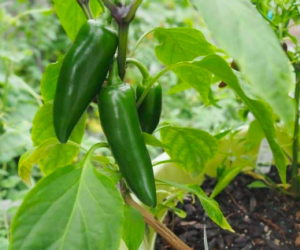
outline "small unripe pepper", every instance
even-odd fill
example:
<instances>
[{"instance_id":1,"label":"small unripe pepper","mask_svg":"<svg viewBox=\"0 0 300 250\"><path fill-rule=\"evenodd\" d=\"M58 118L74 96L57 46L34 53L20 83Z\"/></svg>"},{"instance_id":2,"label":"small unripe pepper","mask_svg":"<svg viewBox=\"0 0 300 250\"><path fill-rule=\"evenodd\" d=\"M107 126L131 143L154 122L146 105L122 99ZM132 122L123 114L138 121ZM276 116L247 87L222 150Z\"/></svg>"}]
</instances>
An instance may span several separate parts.
<instances>
[{"instance_id":1,"label":"small unripe pepper","mask_svg":"<svg viewBox=\"0 0 300 250\"><path fill-rule=\"evenodd\" d=\"M138 113L140 124L142 131L151 134L154 132L159 122L162 110L162 88L159 83L155 83L149 90L138 107ZM143 79L141 83L137 86L136 91L136 101L138 105L139 101L149 84L153 84L150 82L153 80L145 66L137 60L132 58L127 58L127 64L131 63L135 65L139 70L142 75Z\"/></svg>"},{"instance_id":2,"label":"small unripe pepper","mask_svg":"<svg viewBox=\"0 0 300 250\"><path fill-rule=\"evenodd\" d=\"M145 98L141 104L138 108L138 113L140 124L142 131L148 133L148 134L152 134L156 128L159 122L161 114L162 108L162 88L160 84L159 83L155 83L151 88L147 94ZM136 91L137 101L139 100L146 88L147 87L143 84L139 84L137 87Z\"/></svg>"}]
</instances>

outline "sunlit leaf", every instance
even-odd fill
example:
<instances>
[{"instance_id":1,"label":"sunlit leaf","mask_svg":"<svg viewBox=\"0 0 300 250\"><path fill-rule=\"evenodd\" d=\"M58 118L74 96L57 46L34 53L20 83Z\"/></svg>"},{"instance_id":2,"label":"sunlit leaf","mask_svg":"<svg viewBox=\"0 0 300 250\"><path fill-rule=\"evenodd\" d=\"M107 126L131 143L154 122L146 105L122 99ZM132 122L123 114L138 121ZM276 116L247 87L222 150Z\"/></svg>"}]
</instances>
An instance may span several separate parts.
<instances>
[{"instance_id":1,"label":"sunlit leaf","mask_svg":"<svg viewBox=\"0 0 300 250\"><path fill-rule=\"evenodd\" d=\"M271 108L266 104L262 101L258 100L253 100L247 97L242 89L236 76L231 69L227 63L220 57L216 55L211 55L204 58L203 60L195 62L196 66L203 67L219 77L230 86L248 107L261 126L264 132L273 153L275 160L282 182L286 184L286 163L284 154L282 150L277 141L273 115Z\"/></svg>"},{"instance_id":2,"label":"sunlit leaf","mask_svg":"<svg viewBox=\"0 0 300 250\"><path fill-rule=\"evenodd\" d=\"M142 133L145 144L156 147L160 147L163 148L167 145L165 145L155 137L153 135L146 133L142 132L144 133Z\"/></svg>"},{"instance_id":3,"label":"sunlit leaf","mask_svg":"<svg viewBox=\"0 0 300 250\"><path fill-rule=\"evenodd\" d=\"M261 181L255 181L253 182L246 186L249 188L270 188L265 182Z\"/></svg>"},{"instance_id":4,"label":"sunlit leaf","mask_svg":"<svg viewBox=\"0 0 300 250\"><path fill-rule=\"evenodd\" d=\"M161 44L155 47L156 54L159 60L168 65L183 61L189 61L201 56L207 55L215 52L214 47L209 43L206 40L202 33L198 30L191 28L156 28L155 31L155 36Z\"/></svg>"},{"instance_id":5,"label":"sunlit leaf","mask_svg":"<svg viewBox=\"0 0 300 250\"><path fill-rule=\"evenodd\" d=\"M261 126L257 120L255 120L250 123L250 124L247 135L247 148L248 146L250 150L251 149L256 146L261 142L265 135L264 136L264 132L261 127Z\"/></svg>"},{"instance_id":6,"label":"sunlit leaf","mask_svg":"<svg viewBox=\"0 0 300 250\"><path fill-rule=\"evenodd\" d=\"M266 103L270 105L279 116L286 124L289 132L292 133L295 108L292 101L288 96L289 92L293 89L294 81L291 67L287 57L282 49L278 40L274 32L264 19L258 13L249 0L194 0L194 4L202 15L205 21L212 33L213 37L217 42L219 46L231 55L237 63L253 87L255 91Z\"/></svg>"},{"instance_id":7,"label":"sunlit leaf","mask_svg":"<svg viewBox=\"0 0 300 250\"><path fill-rule=\"evenodd\" d=\"M200 201L201 204L208 216L218 225L222 228L234 232L234 231L228 223L222 212L219 207L218 203L213 199L207 196L203 190L197 185L192 184L188 185L184 185L171 182L163 180L159 180L159 182L165 183L172 186L185 190L197 196Z\"/></svg>"},{"instance_id":8,"label":"sunlit leaf","mask_svg":"<svg viewBox=\"0 0 300 250\"><path fill-rule=\"evenodd\" d=\"M178 208L174 207L173 207L171 208L170 208L177 216L183 219L185 219L187 215L186 212Z\"/></svg>"},{"instance_id":9,"label":"sunlit leaf","mask_svg":"<svg viewBox=\"0 0 300 250\"><path fill-rule=\"evenodd\" d=\"M60 57L58 61L49 65L48 66L45 70L43 77L41 81L41 92L44 102L47 102L53 100L55 95L56 88L57 82L62 64L63 60L63 57Z\"/></svg>"},{"instance_id":10,"label":"sunlit leaf","mask_svg":"<svg viewBox=\"0 0 300 250\"><path fill-rule=\"evenodd\" d=\"M24 200L17 214L14 218L11 230L10 250L43 250L47 249L74 250L96 250L100 249L113 250L117 250L119 246L122 234L123 208L123 202L119 192L113 182L105 176L97 172L93 167L87 158L78 165L59 168L51 174L42 179L29 193Z\"/></svg>"},{"instance_id":11,"label":"sunlit leaf","mask_svg":"<svg viewBox=\"0 0 300 250\"><path fill-rule=\"evenodd\" d=\"M32 167L35 163L39 162L42 158L46 158L49 151L50 152L55 146L59 145L59 141L55 138L49 138L43 142L38 146L32 148L22 155L19 161L18 166L19 175L26 184L30 185L30 176Z\"/></svg>"},{"instance_id":12,"label":"sunlit leaf","mask_svg":"<svg viewBox=\"0 0 300 250\"><path fill-rule=\"evenodd\" d=\"M226 170L218 180L217 184L213 190L213 191L210 196L211 198L215 198L224 188L226 188L229 183L241 172L244 167L230 167L230 168Z\"/></svg>"},{"instance_id":13,"label":"sunlit leaf","mask_svg":"<svg viewBox=\"0 0 300 250\"><path fill-rule=\"evenodd\" d=\"M86 22L86 18L83 12L79 6L76 0L53 0L55 5L55 9L60 21L68 36L73 41L82 25ZM99 15L99 14L102 10L100 4L96 1L98 0L91 0L90 3L91 8L93 13L95 17Z\"/></svg>"},{"instance_id":14,"label":"sunlit leaf","mask_svg":"<svg viewBox=\"0 0 300 250\"><path fill-rule=\"evenodd\" d=\"M191 88L191 85L187 84L189 83L184 82L179 84L178 84L172 87L168 92L169 95L175 94Z\"/></svg>"},{"instance_id":15,"label":"sunlit leaf","mask_svg":"<svg viewBox=\"0 0 300 250\"><path fill-rule=\"evenodd\" d=\"M200 68L208 70L228 84L235 92L247 106L254 116L259 123L261 127L264 132L270 146L280 175L281 180L285 185L286 181L286 163L285 156L282 150L277 141L275 128L274 123L275 123L272 110L266 103L257 99L251 99L247 96L242 88L243 85L240 85L239 80L227 63L224 59L217 55L210 55L205 57L201 60L197 60L189 62L185 62L185 65L189 64L193 68Z\"/></svg>"},{"instance_id":16,"label":"sunlit leaf","mask_svg":"<svg viewBox=\"0 0 300 250\"><path fill-rule=\"evenodd\" d=\"M227 136L232 130L233 129L229 129L224 131L223 131L213 136L218 140L220 140Z\"/></svg>"},{"instance_id":17,"label":"sunlit leaf","mask_svg":"<svg viewBox=\"0 0 300 250\"><path fill-rule=\"evenodd\" d=\"M143 240L145 232L145 224L142 216L140 212L134 208L130 206L125 206L124 217L123 234L122 238L126 244L129 250L138 250Z\"/></svg>"},{"instance_id":18,"label":"sunlit leaf","mask_svg":"<svg viewBox=\"0 0 300 250\"><path fill-rule=\"evenodd\" d=\"M160 43L155 49L156 54L159 60L165 64L168 65L183 61L189 61L194 59L200 56L206 55L214 53L214 47L209 43L205 39L205 38L201 32L195 29L191 28L171 28L167 29L161 28L157 28L155 31L155 35ZM193 87L199 92L205 103L210 103L208 98L212 76L209 72L205 70L181 67L181 68L173 70L181 79L183 81L187 83Z\"/></svg>"},{"instance_id":19,"label":"sunlit leaf","mask_svg":"<svg viewBox=\"0 0 300 250\"><path fill-rule=\"evenodd\" d=\"M64 166L70 164L77 155L79 151L78 147L75 147L71 145L63 144L59 144L52 147L47 151L47 155L44 157L39 159L38 163L42 171L46 174L48 174L56 168L60 166ZM35 146L39 146L47 139L55 137L55 133L53 123L53 103L47 103L38 110L35 117L33 122L32 133L32 139ZM81 141L84 134L85 128L86 115L85 113L76 126L70 137L70 141L80 144Z\"/></svg>"},{"instance_id":20,"label":"sunlit leaf","mask_svg":"<svg viewBox=\"0 0 300 250\"><path fill-rule=\"evenodd\" d=\"M214 155L218 148L218 141L212 136L208 133L204 131L190 128L183 128L172 126L167 126L161 129L161 136L163 143L170 148L165 148L166 152L170 155L171 159L177 160L181 161L177 164L185 170L195 176L202 174L205 170L205 165Z\"/></svg>"}]
</instances>

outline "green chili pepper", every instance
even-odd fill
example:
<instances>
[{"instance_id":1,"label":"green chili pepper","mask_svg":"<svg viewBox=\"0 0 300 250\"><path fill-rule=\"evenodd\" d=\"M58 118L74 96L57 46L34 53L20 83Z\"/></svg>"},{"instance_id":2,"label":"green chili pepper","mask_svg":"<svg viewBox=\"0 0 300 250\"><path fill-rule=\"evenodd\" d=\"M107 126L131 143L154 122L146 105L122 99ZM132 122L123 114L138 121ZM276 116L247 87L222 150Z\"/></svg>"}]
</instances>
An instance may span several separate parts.
<instances>
[{"instance_id":1,"label":"green chili pepper","mask_svg":"<svg viewBox=\"0 0 300 250\"><path fill-rule=\"evenodd\" d=\"M161 114L162 108L162 89L160 83L155 83L149 91L141 104L138 108L138 113L140 124L142 131L147 133L152 134L156 128L159 122ZM136 91L137 103L140 98L147 87L147 83L151 82L152 79L147 69L142 63L135 59L131 58L126 59L127 64L132 64L136 66L139 70L142 75L143 79L142 83L137 86Z\"/></svg>"},{"instance_id":2,"label":"green chili pepper","mask_svg":"<svg viewBox=\"0 0 300 250\"><path fill-rule=\"evenodd\" d=\"M118 42L117 34L112 30L101 25L98 21L92 20L88 20L81 28L72 46L67 53L64 59L60 73L57 85L56 93L54 101L54 125L57 138L64 144L68 139L75 126L90 103L96 96L99 92L106 77L116 50Z\"/></svg>"},{"instance_id":3,"label":"green chili pepper","mask_svg":"<svg viewBox=\"0 0 300 250\"><path fill-rule=\"evenodd\" d=\"M141 104L138 108L138 113L140 124L142 131L147 133L152 134L156 128L159 122L161 114L162 108L162 89L160 84L159 83L155 83L151 88L147 95ZM146 86L142 84L139 84L136 89L137 101L141 97L146 88Z\"/></svg>"},{"instance_id":4,"label":"green chili pepper","mask_svg":"<svg viewBox=\"0 0 300 250\"><path fill-rule=\"evenodd\" d=\"M117 63L115 61L110 77L108 85L102 88L98 97L98 101L101 125L116 161L127 184L134 194L145 204L152 207L156 207L156 192L154 176L150 157L144 142L141 129L139 123L138 116L135 104L135 94L130 85L122 83L118 73Z\"/></svg>"}]
</instances>

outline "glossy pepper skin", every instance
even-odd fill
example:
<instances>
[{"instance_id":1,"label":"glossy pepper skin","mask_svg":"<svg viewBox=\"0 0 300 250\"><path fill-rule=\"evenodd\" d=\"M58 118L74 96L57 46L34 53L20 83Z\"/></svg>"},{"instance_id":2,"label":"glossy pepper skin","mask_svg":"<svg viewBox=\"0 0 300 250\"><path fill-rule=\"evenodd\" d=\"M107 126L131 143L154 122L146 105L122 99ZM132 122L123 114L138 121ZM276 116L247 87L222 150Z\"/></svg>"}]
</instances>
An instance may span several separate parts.
<instances>
[{"instance_id":1,"label":"glossy pepper skin","mask_svg":"<svg viewBox=\"0 0 300 250\"><path fill-rule=\"evenodd\" d=\"M92 20L88 20L81 28L72 46L67 53L64 59L58 80L54 103L53 115L55 132L57 137L61 143L66 143L75 126L90 103L96 96L99 92L106 77L117 48L118 40L117 34L113 31L101 25L98 21Z\"/></svg>"},{"instance_id":2,"label":"glossy pepper skin","mask_svg":"<svg viewBox=\"0 0 300 250\"><path fill-rule=\"evenodd\" d=\"M98 98L99 111L101 124L114 157L128 186L135 195L145 204L151 207L155 207L157 202L156 195L155 181L150 157L144 142L141 129L139 123L138 116L135 104L135 94L130 85L122 83L116 72L117 70L117 64L114 64L114 69L109 81L108 86L103 87L100 92Z\"/></svg>"},{"instance_id":3,"label":"glossy pepper skin","mask_svg":"<svg viewBox=\"0 0 300 250\"><path fill-rule=\"evenodd\" d=\"M156 128L159 122L161 114L162 108L162 88L160 84L159 83L155 83L151 88L147 95L141 104L138 109L138 112L139 120L142 131L148 133L148 134L152 134ZM146 88L143 84L139 84L136 90L137 102L141 96Z\"/></svg>"}]
</instances>

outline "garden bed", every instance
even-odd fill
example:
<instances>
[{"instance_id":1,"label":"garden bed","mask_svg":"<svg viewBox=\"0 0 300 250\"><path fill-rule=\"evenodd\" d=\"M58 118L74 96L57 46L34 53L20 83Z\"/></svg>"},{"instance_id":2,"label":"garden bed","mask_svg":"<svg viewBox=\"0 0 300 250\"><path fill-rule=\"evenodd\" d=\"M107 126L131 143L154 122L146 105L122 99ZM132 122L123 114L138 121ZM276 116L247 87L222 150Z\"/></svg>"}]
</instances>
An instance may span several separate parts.
<instances>
[{"instance_id":1,"label":"garden bed","mask_svg":"<svg viewBox=\"0 0 300 250\"><path fill-rule=\"evenodd\" d=\"M204 249L204 225L206 225L206 230L208 245L210 250L228 249L233 250L250 250L254 249L265 250L293 250L300 249L300 202L293 200L282 194L267 188L251 189L246 186L252 182L254 178L244 175L239 175L223 192L216 197L222 211L230 224L235 231L235 234L221 229L206 216L198 200L193 205L192 198L185 198L184 203L177 206L185 211L187 215L185 219L181 219L170 211L164 221L170 229L192 248L196 250ZM202 188L209 194L217 182L209 178L203 183ZM173 249L159 236L156 243L156 250L169 249ZM272 169L271 176L272 180L277 179L276 170Z\"/></svg>"}]
</instances>

